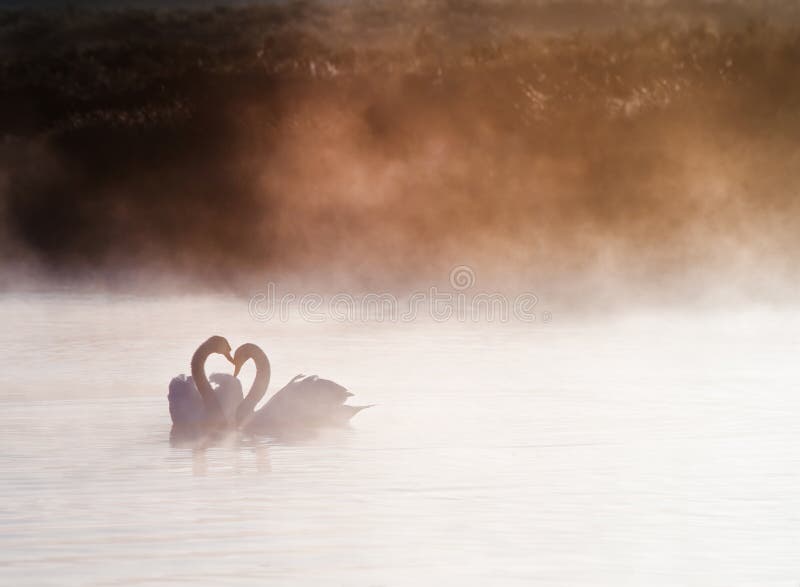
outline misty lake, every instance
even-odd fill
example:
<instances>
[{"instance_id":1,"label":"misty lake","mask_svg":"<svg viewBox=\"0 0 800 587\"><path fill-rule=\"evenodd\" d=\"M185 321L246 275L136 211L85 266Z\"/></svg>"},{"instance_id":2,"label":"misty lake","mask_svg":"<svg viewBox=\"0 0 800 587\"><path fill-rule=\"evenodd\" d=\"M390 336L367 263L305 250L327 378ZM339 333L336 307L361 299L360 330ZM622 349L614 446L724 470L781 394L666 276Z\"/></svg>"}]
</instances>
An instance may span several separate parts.
<instances>
[{"instance_id":1,"label":"misty lake","mask_svg":"<svg viewBox=\"0 0 800 587\"><path fill-rule=\"evenodd\" d=\"M737 310L700 319L684 313L595 318L556 315L551 324L368 324L259 322L249 317L247 300L218 297L133 297L62 293L0 296L0 370L4 374L0 405L0 582L5 585L195 585L201 582L230 585L414 585L429 584L791 586L800 585L800 424L800 379L797 368L800 320L793 314ZM273 369L271 392L299 373L324 375L349 387L358 403L378 404L355 418L350 428L291 443L243 436L203 449L171 445L166 396L169 378L188 370L190 353L210 334L225 334L233 345L254 341L269 353ZM214 357L207 370L231 372L225 360ZM245 387L253 377L252 362L243 372Z\"/></svg>"}]
</instances>

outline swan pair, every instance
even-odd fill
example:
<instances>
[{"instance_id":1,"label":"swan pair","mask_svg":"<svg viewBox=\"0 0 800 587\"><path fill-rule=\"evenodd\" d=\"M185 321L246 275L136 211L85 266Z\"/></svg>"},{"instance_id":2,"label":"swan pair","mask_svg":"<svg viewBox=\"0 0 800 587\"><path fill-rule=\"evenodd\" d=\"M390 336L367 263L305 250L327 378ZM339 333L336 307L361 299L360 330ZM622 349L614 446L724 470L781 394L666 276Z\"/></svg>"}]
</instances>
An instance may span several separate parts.
<instances>
[{"instance_id":1,"label":"swan pair","mask_svg":"<svg viewBox=\"0 0 800 587\"><path fill-rule=\"evenodd\" d=\"M168 393L169 409L173 425L173 435L193 435L233 428L256 434L277 434L294 430L316 428L346 424L355 414L370 406L345 406L345 401L353 395L343 387L331 381L315 377L296 376L256 411L256 406L266 393L270 381L271 371L269 360L261 348L251 343L242 344L231 356L231 346L223 336L213 336L198 347L191 359L191 376L179 375L171 380ZM205 364L209 356L216 353L222 355L235 366L233 375L218 373L206 377ZM256 366L256 376L247 396L243 395L241 384L237 377L243 365L252 358Z\"/></svg>"}]
</instances>

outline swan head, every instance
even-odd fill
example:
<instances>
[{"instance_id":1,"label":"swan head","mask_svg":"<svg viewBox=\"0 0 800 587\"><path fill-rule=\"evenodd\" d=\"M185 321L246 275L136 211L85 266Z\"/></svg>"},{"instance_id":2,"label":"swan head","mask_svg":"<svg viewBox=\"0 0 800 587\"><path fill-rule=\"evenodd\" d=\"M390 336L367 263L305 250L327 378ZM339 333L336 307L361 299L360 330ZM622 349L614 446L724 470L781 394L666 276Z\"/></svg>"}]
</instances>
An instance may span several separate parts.
<instances>
[{"instance_id":1,"label":"swan head","mask_svg":"<svg viewBox=\"0 0 800 587\"><path fill-rule=\"evenodd\" d=\"M224 337L215 335L209 338L204 344L211 353L217 353L223 355L229 362L234 363L234 359L231 355L232 348L228 341Z\"/></svg>"},{"instance_id":2,"label":"swan head","mask_svg":"<svg viewBox=\"0 0 800 587\"><path fill-rule=\"evenodd\" d=\"M234 354L232 362L234 366L233 376L237 378L239 374L242 367L250 358L242 346L239 346Z\"/></svg>"},{"instance_id":3,"label":"swan head","mask_svg":"<svg viewBox=\"0 0 800 587\"><path fill-rule=\"evenodd\" d=\"M253 359L256 363L257 367L266 363L265 367L269 368L268 360L263 351L257 345L250 343L244 343L236 349L232 362L234 365L234 377L237 377L242 367L248 360Z\"/></svg>"}]
</instances>

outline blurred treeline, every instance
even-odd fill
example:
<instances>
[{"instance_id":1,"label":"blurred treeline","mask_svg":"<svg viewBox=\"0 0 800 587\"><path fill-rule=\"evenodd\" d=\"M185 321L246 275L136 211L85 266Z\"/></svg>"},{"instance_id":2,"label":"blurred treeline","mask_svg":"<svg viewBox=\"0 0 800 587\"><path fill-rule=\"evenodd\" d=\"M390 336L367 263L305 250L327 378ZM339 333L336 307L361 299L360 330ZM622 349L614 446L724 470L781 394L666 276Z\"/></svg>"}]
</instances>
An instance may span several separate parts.
<instances>
[{"instance_id":1,"label":"blurred treeline","mask_svg":"<svg viewBox=\"0 0 800 587\"><path fill-rule=\"evenodd\" d=\"M207 280L257 271L305 271L321 267L370 279L440 271L435 261L502 258L507 268L522 268L538 279L612 272L621 279L683 278L696 268L721 267L741 271L758 265L788 280L797 271L800 104L800 33L794 25L797 10L783 4L704 3L484 2L421 2L395 8L385 2L305 3L196 10L0 11L0 239L7 263L21 259L50 271L116 272L121 268L153 268Z\"/></svg>"}]
</instances>

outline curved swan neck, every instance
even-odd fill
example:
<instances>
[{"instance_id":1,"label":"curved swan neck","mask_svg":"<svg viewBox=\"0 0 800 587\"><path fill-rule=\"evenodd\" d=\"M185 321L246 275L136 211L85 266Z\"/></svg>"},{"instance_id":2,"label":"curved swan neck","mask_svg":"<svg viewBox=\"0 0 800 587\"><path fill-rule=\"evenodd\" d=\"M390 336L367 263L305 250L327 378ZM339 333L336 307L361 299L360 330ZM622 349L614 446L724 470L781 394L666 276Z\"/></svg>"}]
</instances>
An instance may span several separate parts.
<instances>
[{"instance_id":1,"label":"curved swan neck","mask_svg":"<svg viewBox=\"0 0 800 587\"><path fill-rule=\"evenodd\" d=\"M191 374L197 389L201 396L208 415L210 420L214 422L221 423L225 421L224 413L207 377L205 371L205 364L207 359L212 352L204 342L194 353L191 360Z\"/></svg>"},{"instance_id":2,"label":"curved swan neck","mask_svg":"<svg viewBox=\"0 0 800 587\"><path fill-rule=\"evenodd\" d=\"M271 375L271 367L267 356L259 346L249 343L245 343L236 353L244 352L245 360L253 359L256 367L256 375L252 385L246 397L237 409L236 419L239 424L243 423L253 412L256 406L265 395L268 387Z\"/></svg>"}]
</instances>

